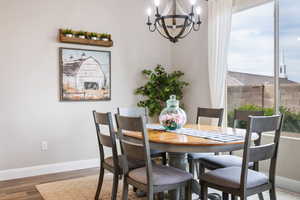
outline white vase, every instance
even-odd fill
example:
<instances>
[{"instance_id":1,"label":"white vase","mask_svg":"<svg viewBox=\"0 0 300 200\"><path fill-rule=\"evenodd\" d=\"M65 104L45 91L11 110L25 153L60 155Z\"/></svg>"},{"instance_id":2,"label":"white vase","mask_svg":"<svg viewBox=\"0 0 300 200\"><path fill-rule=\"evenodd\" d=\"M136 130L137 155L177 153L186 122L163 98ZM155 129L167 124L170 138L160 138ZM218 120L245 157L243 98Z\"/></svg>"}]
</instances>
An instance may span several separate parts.
<instances>
[{"instance_id":1,"label":"white vase","mask_svg":"<svg viewBox=\"0 0 300 200\"><path fill-rule=\"evenodd\" d=\"M98 40L98 38L96 37L91 37L92 40Z\"/></svg>"},{"instance_id":2,"label":"white vase","mask_svg":"<svg viewBox=\"0 0 300 200\"><path fill-rule=\"evenodd\" d=\"M65 34L66 37L73 37L73 34Z\"/></svg>"},{"instance_id":3,"label":"white vase","mask_svg":"<svg viewBox=\"0 0 300 200\"><path fill-rule=\"evenodd\" d=\"M77 36L82 39L85 39L85 37L86 36L82 35Z\"/></svg>"},{"instance_id":4,"label":"white vase","mask_svg":"<svg viewBox=\"0 0 300 200\"><path fill-rule=\"evenodd\" d=\"M103 38L100 40L105 41L109 41L109 39L107 38Z\"/></svg>"}]
</instances>

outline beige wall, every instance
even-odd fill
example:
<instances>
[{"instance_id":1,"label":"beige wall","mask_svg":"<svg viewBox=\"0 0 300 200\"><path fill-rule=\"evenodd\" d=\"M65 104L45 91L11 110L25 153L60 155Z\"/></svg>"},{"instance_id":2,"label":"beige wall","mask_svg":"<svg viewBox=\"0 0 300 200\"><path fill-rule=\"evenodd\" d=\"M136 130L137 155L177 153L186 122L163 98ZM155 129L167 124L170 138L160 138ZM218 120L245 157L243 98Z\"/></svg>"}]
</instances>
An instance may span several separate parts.
<instances>
[{"instance_id":1,"label":"beige wall","mask_svg":"<svg viewBox=\"0 0 300 200\"><path fill-rule=\"evenodd\" d=\"M141 84L142 78L139 72L146 67L152 67L158 63L170 65L171 61L170 43L154 33L150 33L145 25L145 11L147 1L133 0L128 1L120 0L49 0L45 1L35 0L20 1L16 0L3 0L0 4L1 9L0 16L1 29L0 34L1 41L0 52L0 78L1 82L0 87L1 94L0 115L0 170L25 167L45 164L96 158L98 157L96 138L91 112L94 109L101 111L110 111L119 106L132 106L136 104L137 99L132 91ZM70 103L59 102L58 93L59 89L58 80L58 47L67 47L106 50L112 50L112 101L103 102L85 103L86 102ZM57 29L67 27L92 31L112 33L115 45L112 49L57 43ZM48 140L49 151L41 152L41 143Z\"/></svg>"},{"instance_id":2,"label":"beige wall","mask_svg":"<svg viewBox=\"0 0 300 200\"><path fill-rule=\"evenodd\" d=\"M198 106L209 107L210 105L210 101L208 77L207 46L208 45L207 38L207 2L201 0L203 11L203 15L202 19L203 23L199 32L192 32L190 36L183 40L173 46L172 51L172 64L175 68L184 72L185 74L185 80L189 82L191 85L186 88L183 101L187 112L188 120L190 122L195 122L196 118L196 109Z\"/></svg>"}]
</instances>

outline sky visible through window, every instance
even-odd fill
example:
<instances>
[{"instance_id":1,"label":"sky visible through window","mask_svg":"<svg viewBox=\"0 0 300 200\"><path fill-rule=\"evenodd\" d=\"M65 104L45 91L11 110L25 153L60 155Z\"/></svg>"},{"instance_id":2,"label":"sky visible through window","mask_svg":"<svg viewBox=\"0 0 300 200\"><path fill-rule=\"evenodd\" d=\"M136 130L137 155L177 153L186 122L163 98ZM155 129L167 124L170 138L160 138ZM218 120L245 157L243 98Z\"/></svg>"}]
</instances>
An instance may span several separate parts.
<instances>
[{"instance_id":1,"label":"sky visible through window","mask_svg":"<svg viewBox=\"0 0 300 200\"><path fill-rule=\"evenodd\" d=\"M228 61L230 71L234 71L264 75L273 75L274 57L274 19L273 15L274 11L274 3L272 2L234 14L233 18L231 38ZM285 62L287 69L287 75L289 80L300 82L300 19L299 15L300 9L300 0L280 0L280 46L281 52L284 52Z\"/></svg>"}]
</instances>

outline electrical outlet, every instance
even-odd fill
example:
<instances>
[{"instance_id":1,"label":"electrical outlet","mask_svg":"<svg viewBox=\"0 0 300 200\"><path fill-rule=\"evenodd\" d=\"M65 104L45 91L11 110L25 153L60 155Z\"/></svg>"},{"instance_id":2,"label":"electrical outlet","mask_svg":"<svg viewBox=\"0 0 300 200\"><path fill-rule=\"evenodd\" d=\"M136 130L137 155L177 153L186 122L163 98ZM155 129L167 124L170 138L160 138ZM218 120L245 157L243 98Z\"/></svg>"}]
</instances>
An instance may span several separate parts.
<instances>
[{"instance_id":1,"label":"electrical outlet","mask_svg":"<svg viewBox=\"0 0 300 200\"><path fill-rule=\"evenodd\" d=\"M43 151L47 151L48 149L48 142L46 141L42 141L41 144L41 150Z\"/></svg>"}]
</instances>

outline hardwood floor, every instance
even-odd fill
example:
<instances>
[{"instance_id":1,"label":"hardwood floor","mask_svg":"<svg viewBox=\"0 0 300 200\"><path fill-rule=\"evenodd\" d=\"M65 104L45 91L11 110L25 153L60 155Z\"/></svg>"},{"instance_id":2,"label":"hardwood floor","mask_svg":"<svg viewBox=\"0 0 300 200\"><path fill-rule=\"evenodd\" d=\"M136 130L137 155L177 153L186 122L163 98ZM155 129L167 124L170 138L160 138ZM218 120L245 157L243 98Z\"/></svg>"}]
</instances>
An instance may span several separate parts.
<instances>
[{"instance_id":1,"label":"hardwood floor","mask_svg":"<svg viewBox=\"0 0 300 200\"><path fill-rule=\"evenodd\" d=\"M35 185L51 182L70 179L83 177L86 176L95 175L99 173L99 169L97 168L90 168L92 169L87 169L68 172L59 173L39 176L32 177L13 180L7 181L0 181L0 200L43 200L43 199L37 190L36 191Z\"/></svg>"}]
</instances>

